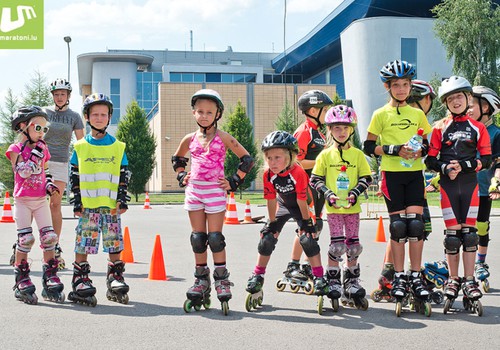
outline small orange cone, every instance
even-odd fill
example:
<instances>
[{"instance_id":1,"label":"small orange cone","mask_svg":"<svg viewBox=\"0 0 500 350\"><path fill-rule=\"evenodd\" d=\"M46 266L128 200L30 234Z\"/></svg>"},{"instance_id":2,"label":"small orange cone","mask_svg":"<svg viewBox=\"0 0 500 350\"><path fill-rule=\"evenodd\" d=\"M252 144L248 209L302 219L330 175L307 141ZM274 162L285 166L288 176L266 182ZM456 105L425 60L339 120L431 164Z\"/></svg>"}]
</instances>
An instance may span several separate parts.
<instances>
[{"instance_id":1,"label":"small orange cone","mask_svg":"<svg viewBox=\"0 0 500 350\"><path fill-rule=\"evenodd\" d=\"M154 248L152 256L150 265L150 269L148 279L153 280L167 280L165 267L163 255L161 242L160 235L156 235Z\"/></svg>"},{"instance_id":2,"label":"small orange cone","mask_svg":"<svg viewBox=\"0 0 500 350\"><path fill-rule=\"evenodd\" d=\"M145 202L143 208L144 209L152 209L151 204L150 206L150 201L148 192L146 192L145 197Z\"/></svg>"},{"instance_id":3,"label":"small orange cone","mask_svg":"<svg viewBox=\"0 0 500 350\"><path fill-rule=\"evenodd\" d=\"M133 251L132 250L131 243L128 226L126 226L124 232L123 241L124 239L124 248L121 253L120 258L123 262L130 263L134 263Z\"/></svg>"},{"instance_id":4,"label":"small orange cone","mask_svg":"<svg viewBox=\"0 0 500 350\"><path fill-rule=\"evenodd\" d=\"M240 224L237 214L236 204L234 196L234 192L231 192L226 208L225 220L224 223L227 224Z\"/></svg>"},{"instance_id":5,"label":"small orange cone","mask_svg":"<svg viewBox=\"0 0 500 350\"><path fill-rule=\"evenodd\" d=\"M15 221L13 218L12 208L10 202L9 192L5 192L5 198L2 212L2 216L0 220L0 222L5 223L14 223Z\"/></svg>"},{"instance_id":6,"label":"small orange cone","mask_svg":"<svg viewBox=\"0 0 500 350\"><path fill-rule=\"evenodd\" d=\"M248 199L246 202L245 210L245 214L244 219L242 223L245 224L253 224L255 223L252 219L250 204L250 202Z\"/></svg>"},{"instance_id":7,"label":"small orange cone","mask_svg":"<svg viewBox=\"0 0 500 350\"><path fill-rule=\"evenodd\" d=\"M310 217L313 221L314 224L316 224L316 218L314 204L312 200L308 205L308 209L309 211Z\"/></svg>"},{"instance_id":8,"label":"small orange cone","mask_svg":"<svg viewBox=\"0 0 500 350\"><path fill-rule=\"evenodd\" d=\"M377 231L376 233L375 242L386 242L384 225L383 224L383 219L381 215L379 218Z\"/></svg>"}]
</instances>

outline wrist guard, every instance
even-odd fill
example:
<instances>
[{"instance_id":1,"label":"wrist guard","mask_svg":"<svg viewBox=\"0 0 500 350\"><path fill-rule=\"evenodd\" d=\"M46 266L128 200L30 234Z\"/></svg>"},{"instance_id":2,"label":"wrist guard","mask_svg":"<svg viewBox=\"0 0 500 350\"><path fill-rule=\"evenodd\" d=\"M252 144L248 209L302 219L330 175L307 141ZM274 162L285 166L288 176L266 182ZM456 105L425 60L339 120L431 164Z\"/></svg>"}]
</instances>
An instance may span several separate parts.
<instances>
[{"instance_id":1,"label":"wrist guard","mask_svg":"<svg viewBox=\"0 0 500 350\"><path fill-rule=\"evenodd\" d=\"M397 156L399 156L399 153L402 147L402 145L383 145L382 147L383 151L386 155Z\"/></svg>"},{"instance_id":2,"label":"wrist guard","mask_svg":"<svg viewBox=\"0 0 500 350\"><path fill-rule=\"evenodd\" d=\"M34 148L32 150L30 155L29 160L33 161L34 163L38 163L39 161L44 159L44 150L46 149L46 145L44 141L40 140L39 140L36 144Z\"/></svg>"},{"instance_id":3,"label":"wrist guard","mask_svg":"<svg viewBox=\"0 0 500 350\"><path fill-rule=\"evenodd\" d=\"M175 172L178 168L185 168L189 159L189 158L177 156L173 156L171 157L172 165Z\"/></svg>"},{"instance_id":4,"label":"wrist guard","mask_svg":"<svg viewBox=\"0 0 500 350\"><path fill-rule=\"evenodd\" d=\"M277 220L273 221L267 221L263 228L261 229L260 233L264 235L267 234L274 234L278 232L278 224Z\"/></svg>"},{"instance_id":5,"label":"wrist guard","mask_svg":"<svg viewBox=\"0 0 500 350\"><path fill-rule=\"evenodd\" d=\"M479 166L477 160L475 159L471 160L467 160L461 161L459 163L463 173L466 173L475 172L477 167Z\"/></svg>"},{"instance_id":6,"label":"wrist guard","mask_svg":"<svg viewBox=\"0 0 500 350\"><path fill-rule=\"evenodd\" d=\"M226 180L228 181L231 188L229 191L231 192L235 192L238 188L243 182L243 181L237 173L236 173L231 176L232 177L227 177Z\"/></svg>"},{"instance_id":7,"label":"wrist guard","mask_svg":"<svg viewBox=\"0 0 500 350\"><path fill-rule=\"evenodd\" d=\"M46 184L45 189L46 187L46 193L50 196L52 196L52 194L59 191L58 187L54 184L52 175L48 173L46 173Z\"/></svg>"},{"instance_id":8,"label":"wrist guard","mask_svg":"<svg viewBox=\"0 0 500 350\"><path fill-rule=\"evenodd\" d=\"M183 183L185 178L186 177L188 173L186 171L182 171L178 173L176 178L179 184L179 187L183 188L184 187L187 185Z\"/></svg>"},{"instance_id":9,"label":"wrist guard","mask_svg":"<svg viewBox=\"0 0 500 350\"><path fill-rule=\"evenodd\" d=\"M310 218L306 220L302 220L300 227L300 230L306 232L304 233L315 234L316 232L316 228L311 218Z\"/></svg>"},{"instance_id":10,"label":"wrist guard","mask_svg":"<svg viewBox=\"0 0 500 350\"><path fill-rule=\"evenodd\" d=\"M252 169L254 165L254 161L252 157L249 155L244 155L244 156L240 158L240 162L238 166L238 169L245 173L248 173Z\"/></svg>"}]
</instances>

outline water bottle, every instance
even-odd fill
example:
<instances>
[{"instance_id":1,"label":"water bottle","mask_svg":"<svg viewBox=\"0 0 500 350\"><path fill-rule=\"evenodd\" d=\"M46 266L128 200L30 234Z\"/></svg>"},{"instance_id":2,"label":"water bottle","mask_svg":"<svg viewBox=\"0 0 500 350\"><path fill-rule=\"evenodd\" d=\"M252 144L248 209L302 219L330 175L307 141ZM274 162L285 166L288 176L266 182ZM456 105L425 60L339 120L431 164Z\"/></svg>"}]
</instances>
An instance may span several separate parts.
<instances>
[{"instance_id":1,"label":"water bottle","mask_svg":"<svg viewBox=\"0 0 500 350\"><path fill-rule=\"evenodd\" d=\"M340 207L344 207L348 205L348 202L346 198L348 197L349 187L349 180L348 176L346 172L347 168L345 165L343 165L339 174L336 181L337 192L336 195L340 198L336 201L336 205Z\"/></svg>"},{"instance_id":2,"label":"water bottle","mask_svg":"<svg viewBox=\"0 0 500 350\"><path fill-rule=\"evenodd\" d=\"M411 149L414 153L418 152L419 149L421 149L423 140L423 135L422 137L424 130L420 127L417 132L408 142L407 146L411 148ZM415 161L415 158L406 159L402 158L401 163L404 167L408 168L412 167Z\"/></svg>"}]
</instances>

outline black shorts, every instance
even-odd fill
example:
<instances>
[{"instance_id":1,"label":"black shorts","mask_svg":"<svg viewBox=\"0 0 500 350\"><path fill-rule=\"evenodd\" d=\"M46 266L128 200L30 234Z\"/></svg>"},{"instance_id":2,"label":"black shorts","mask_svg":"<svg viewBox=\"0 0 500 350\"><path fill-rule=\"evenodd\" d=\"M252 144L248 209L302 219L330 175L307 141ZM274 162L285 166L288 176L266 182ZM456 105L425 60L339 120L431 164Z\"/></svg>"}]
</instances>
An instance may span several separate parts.
<instances>
[{"instance_id":1,"label":"black shorts","mask_svg":"<svg viewBox=\"0 0 500 350\"><path fill-rule=\"evenodd\" d=\"M381 188L386 204L389 213L401 211L410 206L424 206L425 200L425 190L423 173L420 171L406 172L391 172L383 171L381 175L382 179L382 186Z\"/></svg>"},{"instance_id":2,"label":"black shorts","mask_svg":"<svg viewBox=\"0 0 500 350\"><path fill-rule=\"evenodd\" d=\"M441 197L441 206L446 227L450 227L461 224L475 226L478 213L479 203L478 186L476 173L459 173L455 180L450 180L448 176L442 176L439 180Z\"/></svg>"}]
</instances>

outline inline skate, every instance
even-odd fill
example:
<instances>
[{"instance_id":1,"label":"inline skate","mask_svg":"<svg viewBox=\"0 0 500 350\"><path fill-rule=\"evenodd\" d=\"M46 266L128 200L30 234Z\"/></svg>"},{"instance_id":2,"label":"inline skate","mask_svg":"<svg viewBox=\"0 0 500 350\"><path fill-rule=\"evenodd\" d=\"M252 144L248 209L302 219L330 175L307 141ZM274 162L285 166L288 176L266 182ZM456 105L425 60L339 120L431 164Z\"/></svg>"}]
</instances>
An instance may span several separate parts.
<instances>
[{"instance_id":1,"label":"inline skate","mask_svg":"<svg viewBox=\"0 0 500 350\"><path fill-rule=\"evenodd\" d=\"M94 307L97 305L97 300L95 296L96 288L92 284L92 280L87 276L90 272L90 267L89 263L85 261L80 263L74 262L73 265L73 270L72 287L73 291L68 294L68 300L69 300L75 303L82 303L82 304Z\"/></svg>"},{"instance_id":2,"label":"inline skate","mask_svg":"<svg viewBox=\"0 0 500 350\"><path fill-rule=\"evenodd\" d=\"M339 266L334 268L329 268L326 273L326 278L328 282L329 287L329 291L327 295L331 302L332 306L334 312L337 312L339 308L339 299L341 298L342 294L341 272Z\"/></svg>"},{"instance_id":3,"label":"inline skate","mask_svg":"<svg viewBox=\"0 0 500 350\"><path fill-rule=\"evenodd\" d=\"M128 295L129 287L124 280L123 273L125 270L125 265L123 261L119 260L114 262L108 261L107 280L107 290L106 295L107 299L113 301L121 303L126 304L128 303L129 299Z\"/></svg>"},{"instance_id":4,"label":"inline skate","mask_svg":"<svg viewBox=\"0 0 500 350\"><path fill-rule=\"evenodd\" d=\"M461 279L460 277L456 277L454 278L450 277L446 282L444 286L444 293L446 298L443 309L443 313L446 314L452 307L455 300L458 296L458 293L461 287Z\"/></svg>"},{"instance_id":5,"label":"inline skate","mask_svg":"<svg viewBox=\"0 0 500 350\"><path fill-rule=\"evenodd\" d=\"M485 262L481 262L477 261L475 264L475 278L480 281L483 289L485 293L489 293L489 284L488 277L490 276L489 267Z\"/></svg>"},{"instance_id":6,"label":"inline skate","mask_svg":"<svg viewBox=\"0 0 500 350\"><path fill-rule=\"evenodd\" d=\"M257 307L262 305L263 299L263 290L262 290L264 282L264 275L260 274L256 274L254 273L249 279L247 283L246 291L248 292L245 302L245 307L248 312L251 312L252 308L257 310Z\"/></svg>"},{"instance_id":7,"label":"inline skate","mask_svg":"<svg viewBox=\"0 0 500 350\"><path fill-rule=\"evenodd\" d=\"M230 288L234 284L228 280L230 274L229 274L228 270L224 267L217 267L214 271L213 278L214 276L214 284L217 295L217 297L221 303L222 312L225 316L228 315L229 309L228 301L232 298L232 294Z\"/></svg>"},{"instance_id":8,"label":"inline skate","mask_svg":"<svg viewBox=\"0 0 500 350\"><path fill-rule=\"evenodd\" d=\"M378 281L380 287L372 291L370 298L375 302L379 302L385 300L388 302L394 302L395 298L391 295L392 283L394 279L394 274L395 272L393 263L385 263L382 271Z\"/></svg>"},{"instance_id":9,"label":"inline skate","mask_svg":"<svg viewBox=\"0 0 500 350\"><path fill-rule=\"evenodd\" d=\"M194 273L195 281L192 287L190 287L186 293L187 299L184 303L183 308L186 313L191 312L192 307L196 311L200 311L202 306L206 309L209 309L211 304L210 295L211 291L210 270L207 266L197 266Z\"/></svg>"},{"instance_id":10,"label":"inline skate","mask_svg":"<svg viewBox=\"0 0 500 350\"><path fill-rule=\"evenodd\" d=\"M313 293L313 283L309 279L306 271L300 270L300 264L292 262L289 262L287 268L284 272L284 276L276 282L276 289L279 291L283 291L288 284L292 292L296 293L302 288L305 293L309 295Z\"/></svg>"},{"instance_id":11,"label":"inline skate","mask_svg":"<svg viewBox=\"0 0 500 350\"><path fill-rule=\"evenodd\" d=\"M421 273L424 278L424 283L431 294L431 300L436 304L441 304L444 300L444 293L439 289L443 289L444 285L449 277L448 267L446 261L437 261L435 262L425 262L423 270L422 268Z\"/></svg>"},{"instance_id":12,"label":"inline skate","mask_svg":"<svg viewBox=\"0 0 500 350\"><path fill-rule=\"evenodd\" d=\"M318 296L317 307L317 311L320 316L323 312L323 308L324 296L329 294L329 284L327 280L322 276L319 276L314 278L314 294Z\"/></svg>"},{"instance_id":13,"label":"inline skate","mask_svg":"<svg viewBox=\"0 0 500 350\"><path fill-rule=\"evenodd\" d=\"M411 285L410 292L410 310L414 310L428 317L430 317L432 313L432 309L430 301L430 296L431 294L424 282L421 275L420 271L411 271L408 276L410 285Z\"/></svg>"},{"instance_id":14,"label":"inline skate","mask_svg":"<svg viewBox=\"0 0 500 350\"><path fill-rule=\"evenodd\" d=\"M15 264L15 256L17 243L14 243L12 247L13 251L12 256L11 254L10 260L9 262L10 266L14 266Z\"/></svg>"},{"instance_id":15,"label":"inline skate","mask_svg":"<svg viewBox=\"0 0 500 350\"><path fill-rule=\"evenodd\" d=\"M403 272L395 274L395 276L392 285L391 294L394 298L396 303L395 308L396 317L400 317L402 310L402 308L408 304L409 293L408 280L408 276Z\"/></svg>"},{"instance_id":16,"label":"inline skate","mask_svg":"<svg viewBox=\"0 0 500 350\"><path fill-rule=\"evenodd\" d=\"M27 261L23 259L19 265L15 266L14 270L15 274L15 284L13 288L15 297L26 304L30 304L37 305L38 299L35 293L36 287L32 282L29 275L30 271L29 265Z\"/></svg>"},{"instance_id":17,"label":"inline skate","mask_svg":"<svg viewBox=\"0 0 500 350\"><path fill-rule=\"evenodd\" d=\"M343 275L343 288L342 305L346 306L355 307L362 310L367 310L369 305L368 301L365 297L366 295L366 291L359 283L360 272L359 263L355 266L351 267L345 267Z\"/></svg>"},{"instance_id":18,"label":"inline skate","mask_svg":"<svg viewBox=\"0 0 500 350\"><path fill-rule=\"evenodd\" d=\"M66 268L65 261L62 257L61 254L63 252L58 242L55 247L55 257L58 261L58 270L63 270Z\"/></svg>"},{"instance_id":19,"label":"inline skate","mask_svg":"<svg viewBox=\"0 0 500 350\"><path fill-rule=\"evenodd\" d=\"M483 296L480 290L477 282L474 277L470 279L465 280L462 286L463 298L463 305L465 309L474 313L477 313L478 317L483 315L483 308L482 304L479 299Z\"/></svg>"},{"instance_id":20,"label":"inline skate","mask_svg":"<svg viewBox=\"0 0 500 350\"><path fill-rule=\"evenodd\" d=\"M56 302L63 303L65 299L65 295L63 291L65 285L62 283L57 275L58 267L58 262L56 258L50 259L47 263L43 264L43 269L42 286L43 284L42 296L44 300L54 301Z\"/></svg>"}]
</instances>

